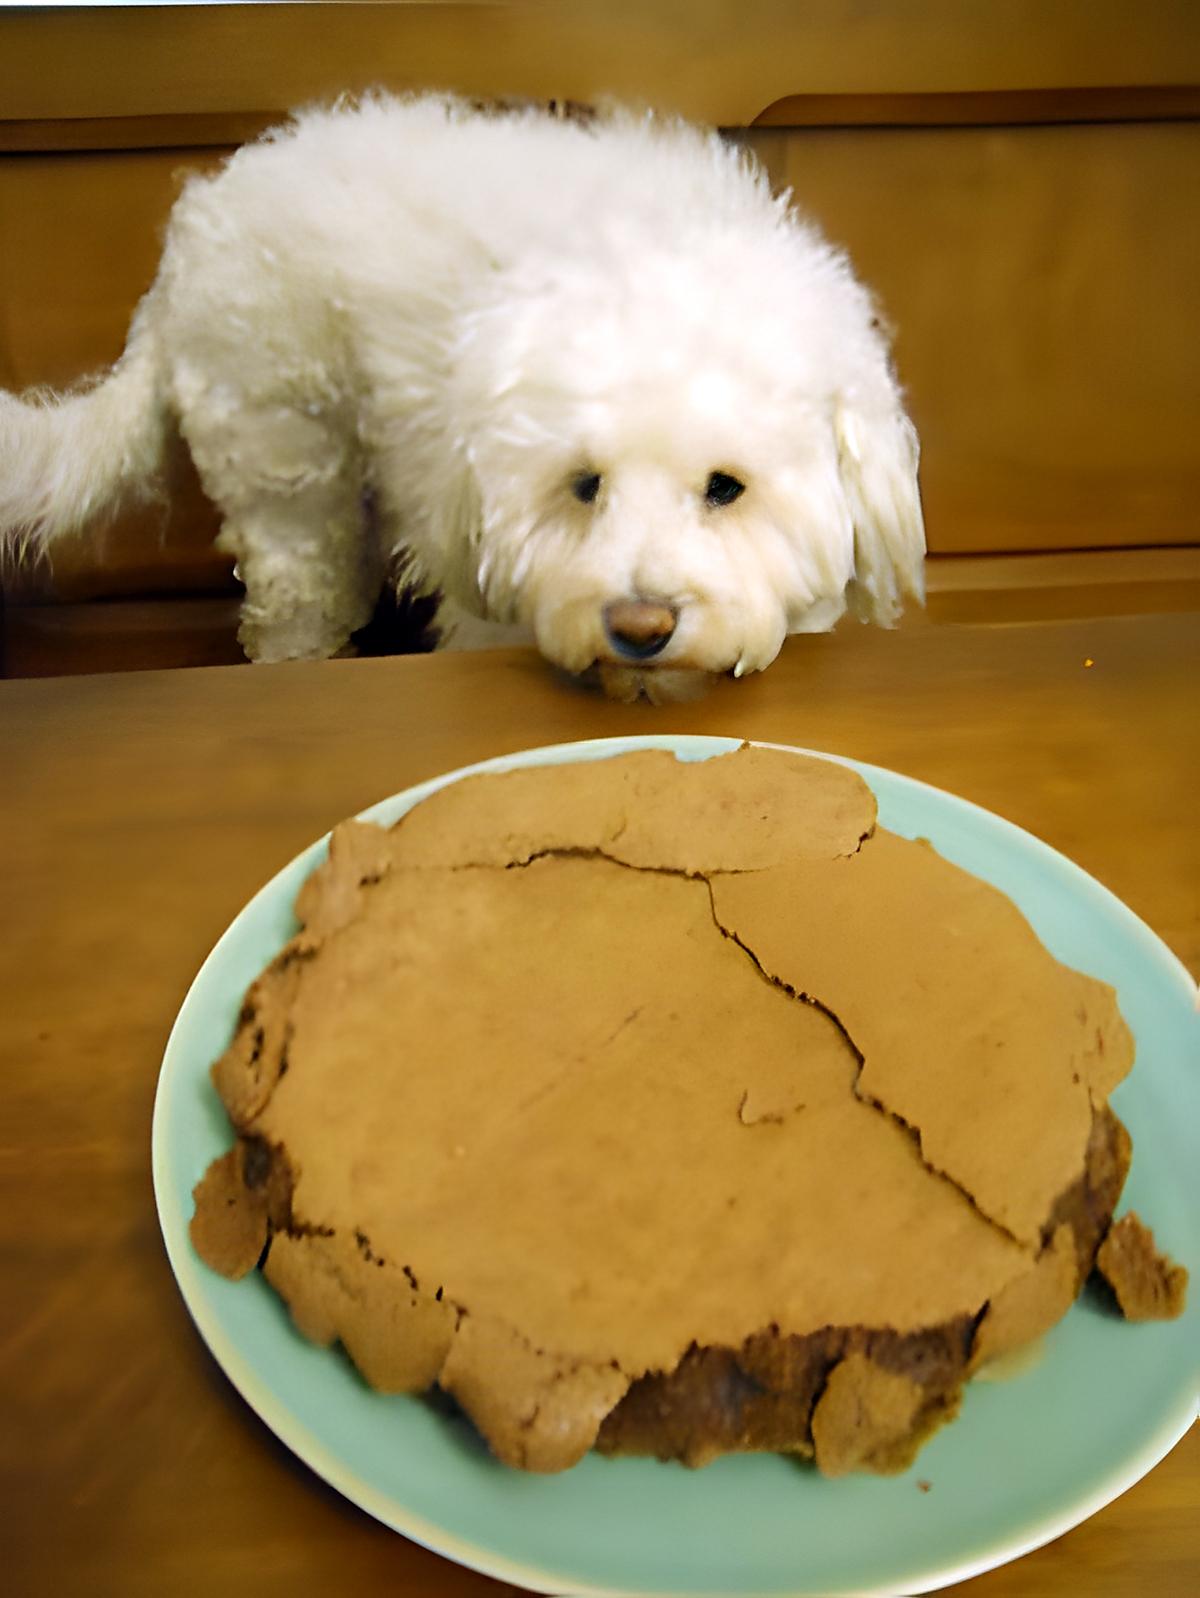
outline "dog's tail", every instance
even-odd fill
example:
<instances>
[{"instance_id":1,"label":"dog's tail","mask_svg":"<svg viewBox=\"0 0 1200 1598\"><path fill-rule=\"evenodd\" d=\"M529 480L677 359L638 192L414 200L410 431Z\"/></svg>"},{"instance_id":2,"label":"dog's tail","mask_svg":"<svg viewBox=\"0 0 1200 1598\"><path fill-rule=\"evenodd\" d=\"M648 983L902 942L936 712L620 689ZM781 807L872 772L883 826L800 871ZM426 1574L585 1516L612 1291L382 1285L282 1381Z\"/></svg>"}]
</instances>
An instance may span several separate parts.
<instances>
[{"instance_id":1,"label":"dog's tail","mask_svg":"<svg viewBox=\"0 0 1200 1598\"><path fill-rule=\"evenodd\" d=\"M122 495L152 482L163 455L167 430L167 413L160 387L155 346L142 309L138 311L123 356L101 381L63 394L37 390L22 396L0 392L0 556L40 556L58 537L81 529L119 501Z\"/></svg>"}]
</instances>

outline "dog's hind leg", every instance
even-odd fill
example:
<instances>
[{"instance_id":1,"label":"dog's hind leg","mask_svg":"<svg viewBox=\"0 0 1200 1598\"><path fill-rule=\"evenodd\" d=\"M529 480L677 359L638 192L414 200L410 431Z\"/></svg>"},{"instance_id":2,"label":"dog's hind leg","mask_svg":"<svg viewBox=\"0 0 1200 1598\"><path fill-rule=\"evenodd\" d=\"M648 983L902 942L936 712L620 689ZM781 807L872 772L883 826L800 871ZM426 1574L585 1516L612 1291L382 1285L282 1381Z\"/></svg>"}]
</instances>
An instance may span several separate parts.
<instances>
[{"instance_id":1,"label":"dog's hind leg","mask_svg":"<svg viewBox=\"0 0 1200 1598\"><path fill-rule=\"evenodd\" d=\"M247 413L244 409L215 421L185 416L182 428L205 488L224 516L219 546L234 556L246 592L238 638L251 661L331 657L345 646L353 632L369 620L382 585L382 562L362 505L361 471L351 432L305 412L280 406Z\"/></svg>"}]
</instances>

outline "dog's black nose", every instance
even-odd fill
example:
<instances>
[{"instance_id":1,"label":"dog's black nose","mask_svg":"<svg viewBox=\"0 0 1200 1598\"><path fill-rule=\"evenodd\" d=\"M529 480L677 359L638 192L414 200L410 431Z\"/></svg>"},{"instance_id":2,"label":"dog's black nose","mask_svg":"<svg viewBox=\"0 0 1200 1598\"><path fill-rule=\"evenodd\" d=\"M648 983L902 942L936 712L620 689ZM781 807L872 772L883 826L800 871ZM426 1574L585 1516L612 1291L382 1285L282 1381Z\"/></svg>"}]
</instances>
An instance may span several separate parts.
<instances>
[{"instance_id":1,"label":"dog's black nose","mask_svg":"<svg viewBox=\"0 0 1200 1598\"><path fill-rule=\"evenodd\" d=\"M658 601L629 600L610 603L603 611L606 634L616 652L630 659L647 660L660 653L670 640L676 627L677 613L674 607Z\"/></svg>"}]
</instances>

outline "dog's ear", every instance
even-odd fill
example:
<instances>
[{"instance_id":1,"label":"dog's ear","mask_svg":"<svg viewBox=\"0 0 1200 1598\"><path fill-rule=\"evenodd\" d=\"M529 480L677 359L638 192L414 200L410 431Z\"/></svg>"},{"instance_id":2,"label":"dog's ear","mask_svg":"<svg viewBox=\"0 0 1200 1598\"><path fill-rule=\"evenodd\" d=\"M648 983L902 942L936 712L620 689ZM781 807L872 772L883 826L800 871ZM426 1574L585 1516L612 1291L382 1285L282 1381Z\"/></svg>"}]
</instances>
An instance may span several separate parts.
<instances>
[{"instance_id":1,"label":"dog's ear","mask_svg":"<svg viewBox=\"0 0 1200 1598\"><path fill-rule=\"evenodd\" d=\"M854 537L854 575L846 593L849 609L861 619L892 627L898 619L906 596L923 603L925 538L918 483L919 446L916 431L895 397L878 395L869 406L839 400L835 406L834 423L839 472Z\"/></svg>"}]
</instances>

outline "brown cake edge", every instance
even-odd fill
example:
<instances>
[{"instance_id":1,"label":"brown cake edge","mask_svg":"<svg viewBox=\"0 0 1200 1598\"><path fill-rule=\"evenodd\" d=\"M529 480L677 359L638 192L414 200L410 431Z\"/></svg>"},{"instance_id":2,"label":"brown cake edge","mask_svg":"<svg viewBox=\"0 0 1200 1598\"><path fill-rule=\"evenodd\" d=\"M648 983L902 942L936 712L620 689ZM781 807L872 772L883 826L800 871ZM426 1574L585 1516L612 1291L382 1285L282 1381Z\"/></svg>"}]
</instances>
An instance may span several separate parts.
<instances>
[{"instance_id":1,"label":"brown cake edge","mask_svg":"<svg viewBox=\"0 0 1200 1598\"><path fill-rule=\"evenodd\" d=\"M607 1455L648 1455L697 1467L730 1452L780 1452L813 1459L826 1476L862 1470L888 1474L907 1469L928 1436L957 1413L964 1383L979 1364L1043 1334L1067 1311L1094 1266L1126 1178L1132 1150L1127 1130L1107 1105L1095 1109L1083 1174L1056 1202L1043 1230L1041 1250L1034 1268L979 1312L911 1333L868 1327L828 1327L803 1335L783 1335L773 1326L755 1334L739 1347L692 1347L672 1372L647 1375L633 1382L600 1423L595 1447ZM307 1235L291 1214L291 1172L285 1151L245 1134L233 1149L214 1163L196 1188L191 1238L204 1261L226 1276L240 1276L267 1260L273 1237Z\"/></svg>"},{"instance_id":2,"label":"brown cake edge","mask_svg":"<svg viewBox=\"0 0 1200 1598\"><path fill-rule=\"evenodd\" d=\"M811 1457L826 1476L861 1469L889 1475L907 1469L928 1436L957 1413L965 1380L980 1363L1043 1334L1065 1314L1091 1271L1126 1179L1132 1151L1128 1132L1107 1105L1095 1110L1082 1176L1058 1199L1043 1230L1041 1252L1034 1270L980 1312L912 1333L862 1327L832 1327L801 1336L784 1336L774 1327L750 1337L740 1348L691 1348L674 1371L640 1378L603 1422L596 1446L602 1453L648 1455L698 1466L728 1452L771 1451Z\"/></svg>"},{"instance_id":3,"label":"brown cake edge","mask_svg":"<svg viewBox=\"0 0 1200 1598\"><path fill-rule=\"evenodd\" d=\"M1112 1292L1124 1318L1133 1321L1176 1319L1185 1308L1188 1277L1186 1268L1158 1250L1150 1230L1132 1210L1110 1227L1097 1254L1096 1269Z\"/></svg>"}]
</instances>

